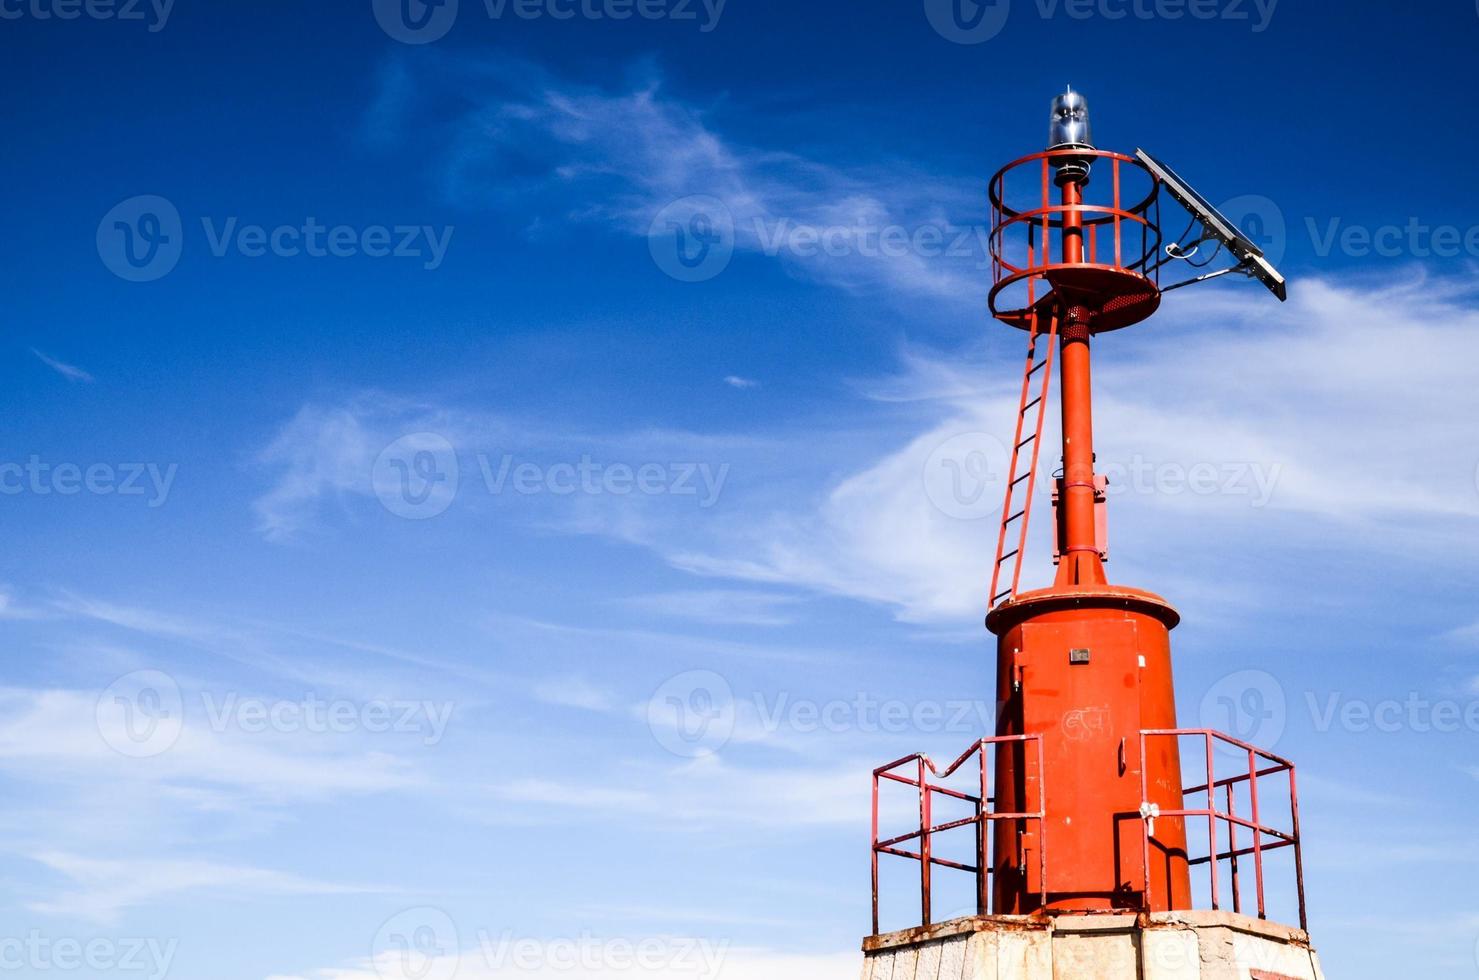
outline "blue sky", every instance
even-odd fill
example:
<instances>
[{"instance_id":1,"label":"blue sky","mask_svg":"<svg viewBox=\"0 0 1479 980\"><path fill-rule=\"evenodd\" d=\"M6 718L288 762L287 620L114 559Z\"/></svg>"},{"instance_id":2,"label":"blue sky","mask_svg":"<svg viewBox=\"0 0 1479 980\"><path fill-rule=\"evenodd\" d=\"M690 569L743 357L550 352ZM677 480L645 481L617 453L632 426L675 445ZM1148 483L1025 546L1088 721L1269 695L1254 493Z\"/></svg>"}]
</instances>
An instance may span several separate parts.
<instances>
[{"instance_id":1,"label":"blue sky","mask_svg":"<svg viewBox=\"0 0 1479 980\"><path fill-rule=\"evenodd\" d=\"M1473 891L1479 688L1476 582L1479 204L1461 181L1478 139L1463 103L1479 13L1468 0L1413 6L1234 2L833 3L411 4L412 29L395 3L89 5L3 0L7 217L0 552L2 956L24 976L57 970L75 946L94 950L82 974L254 978L474 977L590 970L676 977L851 976L868 922L868 769L916 749L949 758L991 728L992 642L980 625L1022 338L987 318L980 236L988 174L1042 144L1048 100L1067 82L1088 93L1100 146L1162 156L1258 236L1292 281L1288 304L1233 281L1170 294L1155 320L1096 345L1100 460L1113 477L1111 578L1165 594L1186 617L1174 635L1182 721L1236 729L1301 764L1312 929L1331 977L1475 976L1479 918ZM678 231L715 248L712 260L678 262ZM1040 540L1028 576L1049 574Z\"/></svg>"}]
</instances>

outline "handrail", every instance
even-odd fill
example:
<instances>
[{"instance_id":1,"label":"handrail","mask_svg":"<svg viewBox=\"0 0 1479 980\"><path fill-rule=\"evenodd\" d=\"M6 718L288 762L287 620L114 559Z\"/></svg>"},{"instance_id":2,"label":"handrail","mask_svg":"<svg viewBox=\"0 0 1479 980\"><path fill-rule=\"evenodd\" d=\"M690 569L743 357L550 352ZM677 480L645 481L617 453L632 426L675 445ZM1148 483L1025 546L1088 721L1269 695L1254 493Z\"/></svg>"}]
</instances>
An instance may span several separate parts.
<instances>
[{"instance_id":1,"label":"handrail","mask_svg":"<svg viewBox=\"0 0 1479 980\"><path fill-rule=\"evenodd\" d=\"M932 868L938 866L975 874L978 913L985 914L989 908L990 844L990 825L1000 820L1045 820L1042 740L1040 735L1006 735L980 739L942 770L924 753L910 754L873 770L871 863L873 933L879 932L879 854L889 854L920 862L921 925L931 925ZM992 772L988 758L993 747L1002 744L1035 742L1036 746L1039 809L1029 812L994 812L991 807L996 800L989 793ZM916 829L884 840L879 838L879 788L884 779L914 787L919 793L919 823ZM932 853L933 836L969 826L976 827L976 864L968 864L939 857ZM979 796L932 783L930 779L943 780L955 774L973 756L979 757ZM973 815L937 824L933 823L932 800L936 793L973 804ZM1042 902L1046 902L1047 855L1045 843L1039 847L1039 880ZM896 846L914 840L919 841L917 852ZM912 764L912 778L894 771Z\"/></svg>"},{"instance_id":2,"label":"handrail","mask_svg":"<svg viewBox=\"0 0 1479 980\"><path fill-rule=\"evenodd\" d=\"M1143 866L1148 876L1155 819L1199 817L1208 820L1207 854L1187 861L1189 866L1208 865L1212 909L1221 909L1219 865L1224 861L1229 862L1233 912L1242 913L1242 886L1238 858L1253 855L1257 914L1260 919L1267 919L1263 855L1273 851L1292 847L1300 928L1307 931L1308 923L1295 767L1292 762L1236 738L1211 729L1150 729L1140 732L1141 756L1145 756L1148 738L1199 738L1204 742L1205 781L1182 789L1182 796L1206 794L1207 806L1174 808L1164 810L1146 803L1141 814L1145 830L1142 852ZM1291 820L1287 830L1263 824L1259 794L1259 781L1287 773ZM1247 771L1223 778L1216 777L1215 745L1234 747L1247 757ZM1245 817L1236 813L1234 787L1247 783L1251 813ZM1237 837L1238 827L1252 832L1252 846L1240 846ZM1227 827L1227 849L1222 851L1217 832L1219 822ZM1149 800L1148 770L1142 769L1142 799ZM1223 789L1225 810L1218 810L1216 790ZM1260 768L1259 759L1272 764Z\"/></svg>"},{"instance_id":3,"label":"handrail","mask_svg":"<svg viewBox=\"0 0 1479 980\"><path fill-rule=\"evenodd\" d=\"M992 220L988 241L993 283L987 302L994 316L1018 326L1052 286L1050 279L1065 269L1092 269L1108 275L1121 274L1124 291L1159 293L1159 257L1163 240L1159 220L1159 179L1136 157L1088 147L1045 151L1016 159L994 174L987 184ZM1084 201L1068 204L1058 199L1052 171L1061 158L1086 159L1108 165L1108 202ZM1068 265L1058 260L1054 241L1069 232L1083 237L1084 253L1081 261ZM1141 177L1149 188L1144 196L1126 202L1123 197L1122 170L1125 166ZM1031 179L1031 194L1022 187L1019 200L1008 201L1007 175L1020 175ZM1003 292L1013 286L1025 287L1025 304L1019 308L1002 309ZM1024 298L1014 289L1011 302ZM1008 230L1020 230L1008 241ZM1025 246L1025 257L1018 251Z\"/></svg>"},{"instance_id":4,"label":"handrail","mask_svg":"<svg viewBox=\"0 0 1479 980\"><path fill-rule=\"evenodd\" d=\"M891 855L920 862L920 925L932 925L932 871L936 866L975 875L978 914L988 914L991 904L992 824L1002 820L1038 822L1038 906L1046 909L1049 890L1049 848L1045 833L1047 789L1042 735L1024 734L981 738L943 768L923 753L909 754L873 770L871 864L873 933L879 932L879 855ZM1156 819L1206 818L1208 825L1207 854L1186 857L1187 866L1209 868L1211 908L1222 909L1219 871L1225 862L1230 871L1232 911L1243 913L1243 869L1240 860L1252 856L1257 917L1267 919L1265 854L1292 848L1300 929L1308 930L1296 773L1292 761L1212 729L1147 729L1140 732L1140 757L1145 759L1149 740L1157 738L1200 738L1204 748L1205 779L1182 790L1182 807L1166 810L1150 803L1149 768L1141 766L1142 854L1144 881L1150 881L1151 851ZM997 812L991 790L993 749L1002 744L1032 742L1035 746L1036 770L1026 769L1027 783L1036 782L1037 809L1018 812ZM918 793L918 824L906 832L880 839L880 786L886 781L907 785ZM1290 812L1288 826L1267 825L1259 790L1260 783L1287 774ZM975 827L975 863L952 860L933 854L932 844L937 834ZM972 814L936 824L933 804L936 794L970 804ZM979 788L969 792L939 784L959 772L972 757L978 758ZM1234 749L1247 758L1246 770L1223 776L1216 773L1216 746ZM1250 813L1237 813L1237 789L1246 785ZM1187 805L1185 796L1206 795L1206 806ZM1145 911L1151 910L1149 891L1142 893ZM1218 826L1226 827L1226 840L1219 839ZM1252 837L1239 840L1240 829ZM1019 805L1029 805L1025 794Z\"/></svg>"}]
</instances>

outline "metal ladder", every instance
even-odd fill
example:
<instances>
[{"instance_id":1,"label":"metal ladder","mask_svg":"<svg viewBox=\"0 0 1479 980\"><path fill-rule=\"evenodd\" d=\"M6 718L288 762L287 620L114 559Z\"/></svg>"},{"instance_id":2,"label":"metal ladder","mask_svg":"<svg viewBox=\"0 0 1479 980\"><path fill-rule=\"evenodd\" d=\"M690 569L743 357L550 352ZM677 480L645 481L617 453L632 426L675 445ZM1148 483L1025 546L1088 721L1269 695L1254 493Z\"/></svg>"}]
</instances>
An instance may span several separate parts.
<instances>
[{"instance_id":1,"label":"metal ladder","mask_svg":"<svg viewBox=\"0 0 1479 980\"><path fill-rule=\"evenodd\" d=\"M990 591L989 606L993 607L1006 598L1014 597L1018 589L1036 479L1042 433L1056 347L1058 317L1056 312L1050 314L1046 334L1042 330L1039 313L1035 309L1030 315L1028 347L1010 462ZM1004 565L1013 560L1010 586L1000 589ZM1009 531L1016 522L1020 522L1014 549L1006 551ZM1024 437L1027 415L1035 407L1037 416L1031 434ZM1038 343L1045 337L1047 341L1046 357L1038 361ZM1026 472L1019 472L1024 448L1030 448ZM1034 377L1041 370L1042 375L1036 396L1031 398Z\"/></svg>"}]
</instances>

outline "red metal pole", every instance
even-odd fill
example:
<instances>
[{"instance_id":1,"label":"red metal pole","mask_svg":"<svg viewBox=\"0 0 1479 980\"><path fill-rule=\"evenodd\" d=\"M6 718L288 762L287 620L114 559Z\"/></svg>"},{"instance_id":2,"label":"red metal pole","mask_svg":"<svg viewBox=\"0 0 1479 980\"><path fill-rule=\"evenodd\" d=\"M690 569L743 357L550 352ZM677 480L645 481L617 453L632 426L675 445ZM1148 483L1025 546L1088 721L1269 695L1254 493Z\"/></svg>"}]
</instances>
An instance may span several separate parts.
<instances>
[{"instance_id":1,"label":"red metal pole","mask_svg":"<svg viewBox=\"0 0 1479 980\"><path fill-rule=\"evenodd\" d=\"M979 916L988 914L988 882L989 878L988 863L989 856L988 847L989 820L988 815L991 811L988 782L987 740L983 739L978 742L980 754L979 792L980 796L977 815L977 903Z\"/></svg>"},{"instance_id":2,"label":"red metal pole","mask_svg":"<svg viewBox=\"0 0 1479 980\"><path fill-rule=\"evenodd\" d=\"M1154 910L1151 900L1149 884L1151 880L1150 841L1151 835L1151 821L1147 818L1142 820L1142 870L1146 884L1144 910L1148 912ZM1140 774L1141 786L1140 794L1142 801L1149 801L1149 769L1142 765ZM1139 758L1146 759L1147 733L1142 730L1139 734Z\"/></svg>"},{"instance_id":3,"label":"red metal pole","mask_svg":"<svg viewBox=\"0 0 1479 980\"><path fill-rule=\"evenodd\" d=\"M1302 839L1301 835L1296 777L1294 767L1288 766L1291 808L1292 831L1297 889L1297 895L1299 907L1300 926L1302 930L1308 931L1308 925L1302 855Z\"/></svg>"},{"instance_id":4,"label":"red metal pole","mask_svg":"<svg viewBox=\"0 0 1479 980\"><path fill-rule=\"evenodd\" d=\"M1064 521L1063 554L1056 577L1056 585L1106 584L1095 528L1095 486L1088 311L1068 298L1060 333L1062 343L1060 362L1063 454L1064 472L1062 502ZM1062 262L1072 265L1083 263L1083 231L1080 211L1081 187L1071 179L1061 187L1062 217Z\"/></svg>"},{"instance_id":5,"label":"red metal pole","mask_svg":"<svg viewBox=\"0 0 1479 980\"><path fill-rule=\"evenodd\" d=\"M1237 824L1229 819L1228 824L1230 865L1233 899L1233 912L1241 914L1241 904L1237 836ZM1227 812L1230 817L1236 816L1234 782L1229 782L1225 788ZM1210 799L1214 789L1210 785L1208 789Z\"/></svg>"},{"instance_id":6,"label":"red metal pole","mask_svg":"<svg viewBox=\"0 0 1479 980\"><path fill-rule=\"evenodd\" d=\"M1211 874L1210 891L1212 909L1220 910L1219 891L1219 878L1214 789L1215 775L1213 740L1211 733L1204 733L1205 750L1206 784L1208 795L1209 866Z\"/></svg>"},{"instance_id":7,"label":"red metal pole","mask_svg":"<svg viewBox=\"0 0 1479 980\"><path fill-rule=\"evenodd\" d=\"M1253 836L1257 894L1258 917L1266 920L1265 896L1261 838L1263 834L1259 802L1257 765L1255 752L1250 749L1247 753L1249 768L1250 804L1252 813L1251 820L1254 825Z\"/></svg>"},{"instance_id":8,"label":"red metal pole","mask_svg":"<svg viewBox=\"0 0 1479 980\"><path fill-rule=\"evenodd\" d=\"M930 837L931 807L931 794L926 779L925 761L921 755L918 766L918 772L920 789L921 873L921 892L922 924L926 926L931 925L931 842Z\"/></svg>"},{"instance_id":9,"label":"red metal pole","mask_svg":"<svg viewBox=\"0 0 1479 980\"><path fill-rule=\"evenodd\" d=\"M872 789L872 838L871 859L872 894L872 934L876 936L879 932L879 864L878 860L879 822L878 804L879 800L879 777L875 771L873 776Z\"/></svg>"},{"instance_id":10,"label":"red metal pole","mask_svg":"<svg viewBox=\"0 0 1479 980\"><path fill-rule=\"evenodd\" d=\"M1039 855L1039 908L1047 908L1049 890L1048 877L1048 840L1044 828L1047 807L1045 795L1046 774L1043 741L1040 736L1034 736L1037 747L1038 811L1038 836L1037 840ZM1023 802L1025 806L1027 796L1024 789Z\"/></svg>"}]
</instances>

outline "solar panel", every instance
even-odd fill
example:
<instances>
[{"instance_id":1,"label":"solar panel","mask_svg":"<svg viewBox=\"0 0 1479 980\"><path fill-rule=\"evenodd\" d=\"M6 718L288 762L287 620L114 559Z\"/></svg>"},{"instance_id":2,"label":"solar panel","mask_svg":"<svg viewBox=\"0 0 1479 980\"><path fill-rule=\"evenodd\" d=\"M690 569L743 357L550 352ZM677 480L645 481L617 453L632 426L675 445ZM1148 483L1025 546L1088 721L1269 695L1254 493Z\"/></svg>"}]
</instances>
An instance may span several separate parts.
<instances>
[{"instance_id":1,"label":"solar panel","mask_svg":"<svg viewBox=\"0 0 1479 980\"><path fill-rule=\"evenodd\" d=\"M1282 302L1287 298L1286 281L1264 255L1262 250L1200 194L1170 168L1142 149L1137 149L1136 156L1166 188L1168 192L1200 222L1207 235L1220 241L1238 260L1242 269L1261 282Z\"/></svg>"}]
</instances>

